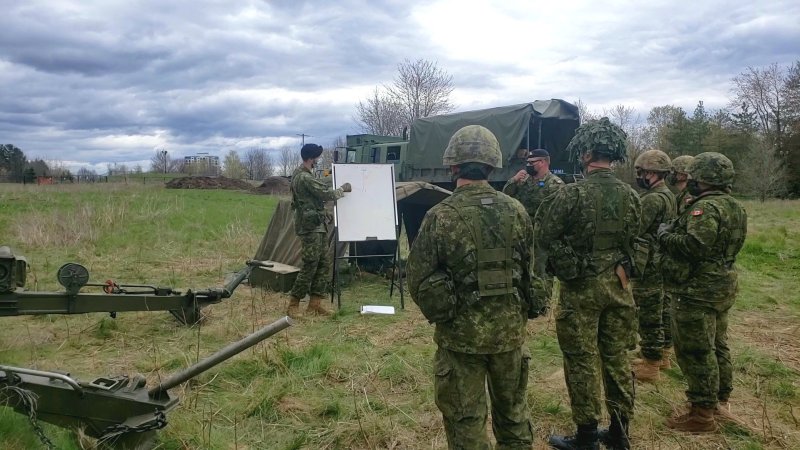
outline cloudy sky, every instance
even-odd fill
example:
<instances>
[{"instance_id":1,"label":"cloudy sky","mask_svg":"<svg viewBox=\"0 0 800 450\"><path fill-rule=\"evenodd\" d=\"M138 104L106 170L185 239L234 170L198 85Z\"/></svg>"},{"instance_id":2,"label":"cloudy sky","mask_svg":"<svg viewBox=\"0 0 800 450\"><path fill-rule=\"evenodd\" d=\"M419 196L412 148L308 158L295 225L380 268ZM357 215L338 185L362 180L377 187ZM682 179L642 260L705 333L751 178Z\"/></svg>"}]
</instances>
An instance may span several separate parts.
<instances>
[{"instance_id":1,"label":"cloudy sky","mask_svg":"<svg viewBox=\"0 0 800 450\"><path fill-rule=\"evenodd\" d=\"M146 170L156 149L167 149L173 158L203 152L222 156L229 150L300 145L299 132L314 136L305 139L327 145L337 137L361 131L354 120L354 105L378 85L390 83L400 61L421 58L432 60L453 76L455 88L452 99L459 111L552 98L584 101L594 112L619 104L635 107L644 118L651 107L673 103L691 112L699 99L711 110L728 105L731 78L749 66L786 65L800 59L800 2L795 0L591 1L352 0L302 1L208 0L130 1L114 0L0 0L3 18L0 30L0 142L18 145L29 157L61 161L73 170L84 166L104 173L107 163L141 164Z\"/></svg>"}]
</instances>

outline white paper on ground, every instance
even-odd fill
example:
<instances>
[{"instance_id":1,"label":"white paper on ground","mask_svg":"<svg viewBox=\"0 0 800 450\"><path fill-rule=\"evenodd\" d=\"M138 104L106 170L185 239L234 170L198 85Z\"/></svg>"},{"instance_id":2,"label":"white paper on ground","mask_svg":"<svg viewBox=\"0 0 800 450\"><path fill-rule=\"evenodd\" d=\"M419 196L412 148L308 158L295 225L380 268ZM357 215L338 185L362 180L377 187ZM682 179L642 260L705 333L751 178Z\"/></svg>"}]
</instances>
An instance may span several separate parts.
<instances>
[{"instance_id":1,"label":"white paper on ground","mask_svg":"<svg viewBox=\"0 0 800 450\"><path fill-rule=\"evenodd\" d=\"M392 306L365 305L364 305L361 308L361 314L395 314L395 308Z\"/></svg>"}]
</instances>

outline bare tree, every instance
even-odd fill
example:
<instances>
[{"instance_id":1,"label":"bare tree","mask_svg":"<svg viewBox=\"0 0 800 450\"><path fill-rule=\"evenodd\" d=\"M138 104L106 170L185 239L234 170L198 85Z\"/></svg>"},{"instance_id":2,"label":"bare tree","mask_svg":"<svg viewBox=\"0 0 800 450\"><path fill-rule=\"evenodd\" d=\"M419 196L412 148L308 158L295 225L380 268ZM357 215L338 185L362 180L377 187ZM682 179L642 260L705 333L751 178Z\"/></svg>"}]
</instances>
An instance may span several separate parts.
<instances>
[{"instance_id":1,"label":"bare tree","mask_svg":"<svg viewBox=\"0 0 800 450\"><path fill-rule=\"evenodd\" d=\"M450 101L450 96L453 90L452 76L438 66L436 62L419 59L412 61L407 59L398 65L398 73L391 85L376 88L370 98L356 105L356 120L365 132L400 136L404 127L410 125L415 119L451 112L455 107Z\"/></svg>"},{"instance_id":2,"label":"bare tree","mask_svg":"<svg viewBox=\"0 0 800 450\"><path fill-rule=\"evenodd\" d=\"M271 158L266 149L261 147L256 147L248 150L245 155L245 161L244 165L250 179L257 180L263 180L273 175L274 170Z\"/></svg>"},{"instance_id":3,"label":"bare tree","mask_svg":"<svg viewBox=\"0 0 800 450\"><path fill-rule=\"evenodd\" d=\"M627 135L627 143L626 147L627 157L626 161L617 164L615 171L620 178L629 182L633 182L635 175L634 164L637 157L643 152L652 146L652 140L647 127L641 122L640 117L635 108L622 105L617 105L609 109L604 111L604 115L608 115L612 121L623 129Z\"/></svg>"},{"instance_id":4,"label":"bare tree","mask_svg":"<svg viewBox=\"0 0 800 450\"><path fill-rule=\"evenodd\" d=\"M402 116L406 124L410 124L416 119L449 112L456 108L450 102L449 98L453 90L452 76L438 67L437 63L421 59L412 62L407 59L398 65L398 74L392 85L387 88L388 93L400 104Z\"/></svg>"},{"instance_id":5,"label":"bare tree","mask_svg":"<svg viewBox=\"0 0 800 450\"><path fill-rule=\"evenodd\" d=\"M150 171L153 172L167 173L170 168L170 160L167 149L162 148L157 148L153 156L150 160Z\"/></svg>"},{"instance_id":6,"label":"bare tree","mask_svg":"<svg viewBox=\"0 0 800 450\"><path fill-rule=\"evenodd\" d=\"M278 162L279 174L283 176L289 176L298 165L302 163L299 151L290 146L282 146L280 150Z\"/></svg>"},{"instance_id":7,"label":"bare tree","mask_svg":"<svg viewBox=\"0 0 800 450\"><path fill-rule=\"evenodd\" d=\"M401 112L401 105L391 96L382 92L376 87L372 95L364 101L359 101L356 107L356 115L354 118L364 132L377 135L400 136L405 125Z\"/></svg>"},{"instance_id":8,"label":"bare tree","mask_svg":"<svg viewBox=\"0 0 800 450\"><path fill-rule=\"evenodd\" d=\"M595 112L589 110L589 106L580 99L574 102L578 110L580 123L584 123L590 120L595 120L600 118L600 115Z\"/></svg>"},{"instance_id":9,"label":"bare tree","mask_svg":"<svg viewBox=\"0 0 800 450\"><path fill-rule=\"evenodd\" d=\"M738 75L732 79L734 86L732 90L734 97L731 105L737 107L743 103L748 105L756 114L760 130L779 154L782 154L784 141L787 136L789 122L788 118L787 89L789 78L785 69L774 63L763 69L748 67L746 71Z\"/></svg>"}]
</instances>

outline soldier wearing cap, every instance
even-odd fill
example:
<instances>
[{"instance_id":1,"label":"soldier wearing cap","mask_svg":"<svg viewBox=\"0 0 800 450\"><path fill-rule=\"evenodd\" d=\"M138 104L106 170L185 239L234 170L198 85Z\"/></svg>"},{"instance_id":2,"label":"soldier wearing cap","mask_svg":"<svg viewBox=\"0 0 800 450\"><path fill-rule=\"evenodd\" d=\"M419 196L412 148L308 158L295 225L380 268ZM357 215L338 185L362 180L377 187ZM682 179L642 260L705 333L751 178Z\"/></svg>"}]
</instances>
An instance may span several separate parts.
<instances>
[{"instance_id":1,"label":"soldier wearing cap","mask_svg":"<svg viewBox=\"0 0 800 450\"><path fill-rule=\"evenodd\" d=\"M314 177L313 172L314 166L323 153L323 147L309 142L300 149L303 162L293 173L291 183L292 205L294 216L295 231L302 243L302 260L301 267L290 294L290 301L286 314L293 318L298 316L300 300L306 296L311 295L306 314L319 315L331 314L321 305L321 301L326 294L332 260L328 251L327 228L328 220L325 210L325 202L343 197L345 193L351 191L350 183L345 183L337 189L333 189L328 183Z\"/></svg>"},{"instance_id":2,"label":"soldier wearing cap","mask_svg":"<svg viewBox=\"0 0 800 450\"><path fill-rule=\"evenodd\" d=\"M582 449L598 449L601 440L612 449L630 449L628 433L629 421L633 414L634 390L627 350L631 341L635 316L635 307L629 282L631 249L639 230L641 202L633 188L615 177L610 167L612 162L626 160L626 133L607 118L582 123L566 149L582 166L587 175L585 181L567 185L545 200L537 212L536 243L548 251L548 268L560 281L556 319L556 331L563 358L565 377L577 432L571 436L550 435L550 447L563 450ZM601 383L605 389L605 404L611 418L610 429L599 431L598 424L601 412Z\"/></svg>"},{"instance_id":3,"label":"soldier wearing cap","mask_svg":"<svg viewBox=\"0 0 800 450\"><path fill-rule=\"evenodd\" d=\"M675 348L677 360L688 386L686 393L691 407L686 413L679 412L667 420L667 426L673 429L693 433L714 431L717 427L717 420L737 420L730 412L728 401L733 388L733 371L727 339L728 314L735 300L737 289L737 273L734 267L735 260L744 243L747 231L747 215L742 205L729 194L735 173L732 162L721 153L708 152L697 155L688 167L687 189L693 200L673 223L660 226L656 236L665 254L662 271L673 292L671 310Z\"/></svg>"},{"instance_id":4,"label":"soldier wearing cap","mask_svg":"<svg viewBox=\"0 0 800 450\"><path fill-rule=\"evenodd\" d=\"M491 444L486 434L487 412L487 382L492 419L492 427L499 449L529 449L532 444L532 429L526 395L530 355L525 346L527 320L541 314L542 306L536 303L531 289L533 229L530 217L520 203L492 188L487 181L491 170L502 167L502 156L497 139L487 128L472 124L458 130L451 138L443 156L443 165L450 167L456 186L452 196L433 207L426 215L408 256L407 277L411 296L427 319L435 325L434 389L436 404L441 412L449 449L491 449Z\"/></svg>"},{"instance_id":5,"label":"soldier wearing cap","mask_svg":"<svg viewBox=\"0 0 800 450\"><path fill-rule=\"evenodd\" d=\"M656 233L660 224L672 221L676 214L676 204L675 197L666 185L664 179L670 172L672 164L668 154L655 149L643 152L635 161L636 179L637 185L646 191L641 197L642 203L642 211L637 253L643 257L637 259L637 276L633 282L633 292L638 311L641 358L634 361L633 368L637 380L654 382L658 380L660 369L670 367L671 333L665 331L665 325L669 327L669 314L664 312L664 285L658 262L659 251Z\"/></svg>"},{"instance_id":6,"label":"soldier wearing cap","mask_svg":"<svg viewBox=\"0 0 800 450\"><path fill-rule=\"evenodd\" d=\"M563 180L550 172L550 156L546 149L536 149L529 152L525 169L519 171L504 185L502 192L518 200L525 208L533 221L537 211L543 200L564 186ZM547 256L543 248L539 247L534 249L534 262L535 266L534 279L534 289L541 292L544 298L549 299L552 292L553 277L546 273L546 264Z\"/></svg>"}]
</instances>

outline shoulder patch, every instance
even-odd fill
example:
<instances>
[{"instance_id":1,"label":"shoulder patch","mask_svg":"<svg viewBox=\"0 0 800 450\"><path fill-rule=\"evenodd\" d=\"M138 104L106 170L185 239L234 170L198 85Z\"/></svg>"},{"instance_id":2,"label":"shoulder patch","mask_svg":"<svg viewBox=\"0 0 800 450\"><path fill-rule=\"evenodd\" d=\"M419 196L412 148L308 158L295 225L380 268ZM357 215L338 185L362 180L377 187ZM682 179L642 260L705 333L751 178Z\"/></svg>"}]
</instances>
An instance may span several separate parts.
<instances>
[{"instance_id":1,"label":"shoulder patch","mask_svg":"<svg viewBox=\"0 0 800 450\"><path fill-rule=\"evenodd\" d=\"M690 212L690 215L695 216L699 216L703 214L703 210L698 208L696 208Z\"/></svg>"}]
</instances>

